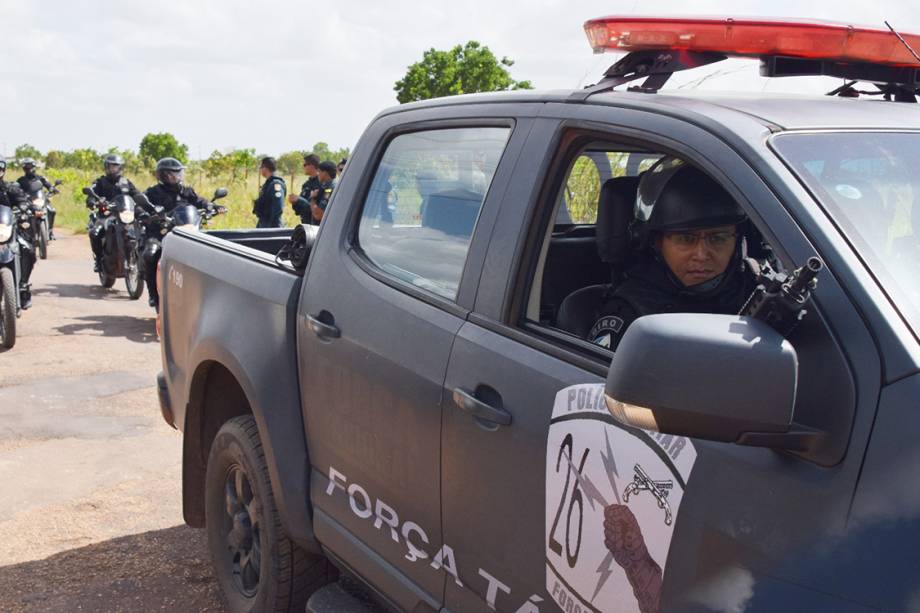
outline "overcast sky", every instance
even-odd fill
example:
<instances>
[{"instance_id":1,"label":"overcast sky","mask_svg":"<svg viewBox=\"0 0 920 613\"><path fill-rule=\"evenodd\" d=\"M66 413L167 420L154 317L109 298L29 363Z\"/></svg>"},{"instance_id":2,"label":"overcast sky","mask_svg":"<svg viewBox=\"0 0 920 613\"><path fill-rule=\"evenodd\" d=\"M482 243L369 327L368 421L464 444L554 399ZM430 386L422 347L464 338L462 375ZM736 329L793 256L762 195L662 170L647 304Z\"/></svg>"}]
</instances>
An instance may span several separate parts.
<instances>
[{"instance_id":1,"label":"overcast sky","mask_svg":"<svg viewBox=\"0 0 920 613\"><path fill-rule=\"evenodd\" d=\"M592 56L581 26L586 19L611 14L689 14L703 15L807 17L881 26L886 18L901 31L920 32L920 11L915 0L820 0L809 3L798 0L682 0L656 0L652 7L640 1L553 0L367 1L311 2L307 0L178 0L171 2L120 0L0 0L4 34L0 38L0 101L5 121L0 140L0 152L10 154L17 145L27 141L42 150L116 146L135 149L146 132L170 131L190 147L192 158L233 147L255 147L261 154L303 149L321 140L335 147L352 146L370 119L383 108L396 104L393 85L428 47L445 48L474 39L516 62L511 71L514 79L529 79L540 89L569 88L594 82L616 56ZM768 84L757 77L757 62L745 62L735 73L704 82L705 89L749 88L783 92L803 86L796 81L773 80Z\"/></svg>"}]
</instances>

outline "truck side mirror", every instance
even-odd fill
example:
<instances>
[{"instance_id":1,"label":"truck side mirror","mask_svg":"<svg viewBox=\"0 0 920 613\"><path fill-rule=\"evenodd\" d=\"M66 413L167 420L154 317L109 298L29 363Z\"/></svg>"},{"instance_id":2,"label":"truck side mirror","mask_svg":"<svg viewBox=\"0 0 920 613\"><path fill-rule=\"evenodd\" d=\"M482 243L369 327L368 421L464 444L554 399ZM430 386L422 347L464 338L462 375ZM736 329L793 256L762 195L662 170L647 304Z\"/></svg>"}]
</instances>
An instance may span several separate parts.
<instances>
[{"instance_id":1,"label":"truck side mirror","mask_svg":"<svg viewBox=\"0 0 920 613\"><path fill-rule=\"evenodd\" d=\"M786 449L807 450L821 433L801 428L792 422L797 390L798 362L796 351L788 341L766 323L751 318L729 315L675 313L644 316L633 322L624 335L612 360L606 383L605 398L608 409L617 421L630 426L671 434L708 440Z\"/></svg>"}]
</instances>

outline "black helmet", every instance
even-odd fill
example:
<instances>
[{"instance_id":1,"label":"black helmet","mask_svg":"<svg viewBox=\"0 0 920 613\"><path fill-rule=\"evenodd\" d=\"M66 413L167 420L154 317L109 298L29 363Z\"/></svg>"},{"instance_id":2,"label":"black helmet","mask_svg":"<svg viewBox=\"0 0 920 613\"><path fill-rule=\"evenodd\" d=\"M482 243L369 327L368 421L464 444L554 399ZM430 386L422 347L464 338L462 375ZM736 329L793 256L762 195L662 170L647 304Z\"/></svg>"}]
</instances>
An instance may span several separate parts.
<instances>
[{"instance_id":1,"label":"black helmet","mask_svg":"<svg viewBox=\"0 0 920 613\"><path fill-rule=\"evenodd\" d=\"M748 218L731 195L704 172L677 158L666 156L660 160L641 176L638 188L635 211L636 219L650 231L678 231L740 224Z\"/></svg>"},{"instance_id":2,"label":"black helmet","mask_svg":"<svg viewBox=\"0 0 920 613\"><path fill-rule=\"evenodd\" d=\"M168 157L158 160L156 167L156 176L159 182L165 185L177 185L181 183L183 178L184 165L178 160L174 158Z\"/></svg>"},{"instance_id":3,"label":"black helmet","mask_svg":"<svg viewBox=\"0 0 920 613\"><path fill-rule=\"evenodd\" d=\"M124 158L120 155L115 153L111 153L104 156L103 160L105 175L113 179L116 179L120 177L124 164Z\"/></svg>"}]
</instances>

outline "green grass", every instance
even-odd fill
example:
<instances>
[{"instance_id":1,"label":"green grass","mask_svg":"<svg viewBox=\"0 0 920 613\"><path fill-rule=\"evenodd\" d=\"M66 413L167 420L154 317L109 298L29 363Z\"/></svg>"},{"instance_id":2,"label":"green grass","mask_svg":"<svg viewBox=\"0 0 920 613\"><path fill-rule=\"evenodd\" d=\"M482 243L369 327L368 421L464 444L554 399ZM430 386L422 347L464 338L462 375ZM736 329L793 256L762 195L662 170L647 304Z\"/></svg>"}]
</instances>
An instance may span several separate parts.
<instances>
[{"instance_id":1,"label":"green grass","mask_svg":"<svg viewBox=\"0 0 920 613\"><path fill-rule=\"evenodd\" d=\"M251 213L253 200L258 196L258 175L254 170L246 178L233 181L228 177L209 178L202 173L191 172L186 175L186 180L200 196L210 199L218 187L226 187L230 194L218 203L228 208L228 213L217 217L209 224L208 229L233 229L254 228L257 220ZM52 182L57 179L63 179L59 194L53 198L53 205L57 211L56 224L78 233L85 233L89 212L85 205L85 197L82 192L83 188L90 185L102 173L68 169L48 169L44 175ZM127 174L128 178L142 191L156 182L153 176L145 174L139 175ZM292 227L300 222L294 213L290 204L286 202L283 220L285 226ZM289 176L284 178L288 186L288 193L298 193L305 176L295 176L293 187Z\"/></svg>"}]
</instances>

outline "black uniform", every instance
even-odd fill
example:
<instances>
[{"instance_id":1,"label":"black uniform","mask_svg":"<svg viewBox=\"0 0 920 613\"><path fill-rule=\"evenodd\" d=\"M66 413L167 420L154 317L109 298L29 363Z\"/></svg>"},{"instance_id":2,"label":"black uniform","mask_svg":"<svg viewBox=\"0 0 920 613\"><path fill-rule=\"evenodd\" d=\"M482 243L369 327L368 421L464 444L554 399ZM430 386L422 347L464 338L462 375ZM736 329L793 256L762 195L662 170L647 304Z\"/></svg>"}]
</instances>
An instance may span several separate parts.
<instances>
[{"instance_id":1,"label":"black uniform","mask_svg":"<svg viewBox=\"0 0 920 613\"><path fill-rule=\"evenodd\" d=\"M324 183L321 183L319 189L315 202L316 206L325 213L329 201L331 197L336 184L334 180L331 180Z\"/></svg>"},{"instance_id":2,"label":"black uniform","mask_svg":"<svg viewBox=\"0 0 920 613\"><path fill-rule=\"evenodd\" d=\"M625 279L605 299L595 315L595 322L587 336L587 340L614 351L629 325L637 318L646 315L673 312L731 314L738 313L753 290L754 282L753 276L742 271L738 257L733 259L723 275L709 282L689 288L685 286L672 274L664 261L656 254L646 254L626 275Z\"/></svg>"},{"instance_id":3,"label":"black uniform","mask_svg":"<svg viewBox=\"0 0 920 613\"><path fill-rule=\"evenodd\" d=\"M311 191L320 189L321 183L318 177L314 175L306 180L303 184L299 197L293 206L295 213L299 215L304 224L318 225L320 223L313 219L310 205Z\"/></svg>"},{"instance_id":4,"label":"black uniform","mask_svg":"<svg viewBox=\"0 0 920 613\"><path fill-rule=\"evenodd\" d=\"M263 185L259 196L254 202L253 212L258 218L257 228L277 228L282 226L282 218L284 203L286 196L286 185L283 179L275 175L268 177Z\"/></svg>"},{"instance_id":5,"label":"black uniform","mask_svg":"<svg viewBox=\"0 0 920 613\"><path fill-rule=\"evenodd\" d=\"M36 174L26 174L19 178L17 182L20 188L24 193L28 194L33 181L39 181L46 190L50 193L55 193L55 188L44 176ZM46 201L48 211L49 233L53 233L56 210L50 203L50 201Z\"/></svg>"},{"instance_id":6,"label":"black uniform","mask_svg":"<svg viewBox=\"0 0 920 613\"><path fill-rule=\"evenodd\" d=\"M96 180L91 187L94 193L105 200L110 200L119 194L126 193L136 200L140 192L131 181L124 177L119 177L116 181L104 174ZM88 229L91 245L97 265L102 255L103 227L102 219L97 216L94 209L98 201L92 196L87 196L86 206L94 211L90 214Z\"/></svg>"},{"instance_id":7,"label":"black uniform","mask_svg":"<svg viewBox=\"0 0 920 613\"><path fill-rule=\"evenodd\" d=\"M142 204L149 214L154 214L159 207L168 214L180 204L188 203L200 209L205 209L214 205L197 194L192 187L184 185L169 186L159 183L144 191L150 204L150 208ZM143 251L145 281L152 304L158 306L158 292L156 286L156 268L161 256L161 248L152 249L146 244L152 237L157 243L162 235L160 224L147 222L147 229Z\"/></svg>"},{"instance_id":8,"label":"black uniform","mask_svg":"<svg viewBox=\"0 0 920 613\"><path fill-rule=\"evenodd\" d=\"M37 258L34 245L30 236L20 234L21 241L20 246L20 302L25 308L31 301L31 296L29 280ZM0 205L9 207L15 211L22 205L28 205L28 199L16 182L7 182L0 179Z\"/></svg>"}]
</instances>

